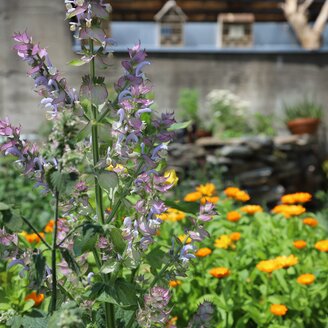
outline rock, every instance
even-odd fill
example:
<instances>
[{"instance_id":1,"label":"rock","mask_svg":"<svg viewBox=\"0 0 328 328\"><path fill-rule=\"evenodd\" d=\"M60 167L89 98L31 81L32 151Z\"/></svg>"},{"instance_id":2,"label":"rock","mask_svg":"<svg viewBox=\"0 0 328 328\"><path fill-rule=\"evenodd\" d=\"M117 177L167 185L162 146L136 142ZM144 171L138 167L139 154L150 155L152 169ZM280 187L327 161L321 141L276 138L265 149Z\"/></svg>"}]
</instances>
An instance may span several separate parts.
<instances>
[{"instance_id":1,"label":"rock","mask_svg":"<svg viewBox=\"0 0 328 328\"><path fill-rule=\"evenodd\" d=\"M221 156L233 158L245 158L250 157L253 153L253 152L249 147L240 145L230 145L228 146L224 146L220 151Z\"/></svg>"}]
</instances>

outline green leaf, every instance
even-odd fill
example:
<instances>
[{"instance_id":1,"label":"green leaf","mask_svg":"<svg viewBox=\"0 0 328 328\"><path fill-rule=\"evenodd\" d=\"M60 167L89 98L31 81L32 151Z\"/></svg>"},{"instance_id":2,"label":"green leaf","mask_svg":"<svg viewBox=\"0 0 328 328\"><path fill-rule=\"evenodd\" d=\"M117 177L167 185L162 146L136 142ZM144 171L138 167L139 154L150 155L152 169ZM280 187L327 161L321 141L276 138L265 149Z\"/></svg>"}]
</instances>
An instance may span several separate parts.
<instances>
[{"instance_id":1,"label":"green leaf","mask_svg":"<svg viewBox=\"0 0 328 328\"><path fill-rule=\"evenodd\" d=\"M72 60L68 63L69 65L77 67L82 66L86 64L86 62L80 59L74 59Z\"/></svg>"},{"instance_id":2,"label":"green leaf","mask_svg":"<svg viewBox=\"0 0 328 328\"><path fill-rule=\"evenodd\" d=\"M114 259L111 259L107 261L102 265L100 272L101 270L101 273L106 274L114 272L118 267L119 266L119 262L118 261Z\"/></svg>"},{"instance_id":3,"label":"green leaf","mask_svg":"<svg viewBox=\"0 0 328 328\"><path fill-rule=\"evenodd\" d=\"M185 122L175 123L171 125L168 129L168 131L173 131L187 128L192 122L193 121L187 121Z\"/></svg>"},{"instance_id":4,"label":"green leaf","mask_svg":"<svg viewBox=\"0 0 328 328\"><path fill-rule=\"evenodd\" d=\"M137 300L136 291L134 285L124 280L123 278L118 278L113 285L109 285L102 283L97 283L92 287L91 296L95 297L98 301L103 302L115 304L121 306L128 307L137 305Z\"/></svg>"},{"instance_id":5,"label":"green leaf","mask_svg":"<svg viewBox=\"0 0 328 328\"><path fill-rule=\"evenodd\" d=\"M81 273L80 272L80 270L79 266L72 255L71 254L68 249L64 248L60 248L60 251L64 259L67 263L70 269L71 269L77 274Z\"/></svg>"},{"instance_id":6,"label":"green leaf","mask_svg":"<svg viewBox=\"0 0 328 328\"><path fill-rule=\"evenodd\" d=\"M52 173L50 177L51 183L54 188L61 192L65 190L66 184L68 179L68 175L66 174L61 173L58 171L56 171Z\"/></svg>"},{"instance_id":7,"label":"green leaf","mask_svg":"<svg viewBox=\"0 0 328 328\"><path fill-rule=\"evenodd\" d=\"M46 258L41 254L37 254L33 256L33 260L35 265L36 273L36 284L38 289L40 288L43 282L45 275L46 262Z\"/></svg>"},{"instance_id":8,"label":"green leaf","mask_svg":"<svg viewBox=\"0 0 328 328\"><path fill-rule=\"evenodd\" d=\"M101 173L100 173L97 178L98 178L98 182L101 188L105 190L107 192L109 192L117 186L119 182L117 174L114 172L105 171Z\"/></svg>"},{"instance_id":9,"label":"green leaf","mask_svg":"<svg viewBox=\"0 0 328 328\"><path fill-rule=\"evenodd\" d=\"M10 206L2 202L0 202L0 211L9 210L10 208Z\"/></svg>"},{"instance_id":10,"label":"green leaf","mask_svg":"<svg viewBox=\"0 0 328 328\"><path fill-rule=\"evenodd\" d=\"M86 252L91 251L94 247L97 241L97 236L92 229L88 229L82 236L78 237L74 240L73 250L75 255L79 256Z\"/></svg>"},{"instance_id":11,"label":"green leaf","mask_svg":"<svg viewBox=\"0 0 328 328\"><path fill-rule=\"evenodd\" d=\"M177 202L166 200L165 203L168 207L174 208L183 212L188 213L194 214L198 213L199 209L199 204L194 202L186 202L182 201L177 203Z\"/></svg>"},{"instance_id":12,"label":"green leaf","mask_svg":"<svg viewBox=\"0 0 328 328\"><path fill-rule=\"evenodd\" d=\"M91 133L91 126L89 122L78 134L76 138L77 138L77 141L81 141L88 137Z\"/></svg>"},{"instance_id":13,"label":"green leaf","mask_svg":"<svg viewBox=\"0 0 328 328\"><path fill-rule=\"evenodd\" d=\"M146 256L147 261L151 268L155 269L159 269L164 265L162 264L166 264L168 259L169 259L168 254L161 250L159 246L157 246L149 252Z\"/></svg>"},{"instance_id":14,"label":"green leaf","mask_svg":"<svg viewBox=\"0 0 328 328\"><path fill-rule=\"evenodd\" d=\"M110 232L111 240L114 246L115 251L121 254L123 253L126 247L126 243L122 236L122 232L119 228L113 227L111 227Z\"/></svg>"},{"instance_id":15,"label":"green leaf","mask_svg":"<svg viewBox=\"0 0 328 328\"><path fill-rule=\"evenodd\" d=\"M126 306L133 305L137 305L137 301L138 301L136 294L135 286L122 278L118 278L115 282L115 289L117 293L119 304Z\"/></svg>"}]
</instances>

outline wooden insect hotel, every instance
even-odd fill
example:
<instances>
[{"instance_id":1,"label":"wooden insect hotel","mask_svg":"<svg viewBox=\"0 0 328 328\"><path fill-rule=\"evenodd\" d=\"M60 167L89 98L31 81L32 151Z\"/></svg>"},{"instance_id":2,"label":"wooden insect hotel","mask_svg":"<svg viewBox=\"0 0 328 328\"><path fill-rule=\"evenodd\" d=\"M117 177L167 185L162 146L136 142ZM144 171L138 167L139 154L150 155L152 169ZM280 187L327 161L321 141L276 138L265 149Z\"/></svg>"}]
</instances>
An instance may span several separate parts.
<instances>
[{"instance_id":1,"label":"wooden insect hotel","mask_svg":"<svg viewBox=\"0 0 328 328\"><path fill-rule=\"evenodd\" d=\"M168 0L159 12L155 15L155 19L158 24L158 42L159 46L166 47L182 47L184 44L184 24L187 18L182 10L176 3L176 1Z\"/></svg>"}]
</instances>

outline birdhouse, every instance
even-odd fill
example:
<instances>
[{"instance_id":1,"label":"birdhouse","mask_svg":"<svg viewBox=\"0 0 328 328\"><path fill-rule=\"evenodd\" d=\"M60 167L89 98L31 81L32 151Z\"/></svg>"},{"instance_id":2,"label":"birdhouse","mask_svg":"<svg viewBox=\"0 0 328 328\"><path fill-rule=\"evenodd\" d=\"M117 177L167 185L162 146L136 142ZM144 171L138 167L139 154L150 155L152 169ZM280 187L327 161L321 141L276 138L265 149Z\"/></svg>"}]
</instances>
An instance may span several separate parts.
<instances>
[{"instance_id":1,"label":"birdhouse","mask_svg":"<svg viewBox=\"0 0 328 328\"><path fill-rule=\"evenodd\" d=\"M218 17L218 27L219 25L218 34L218 43L219 47L252 47L253 43L253 32L254 14L235 14L229 13L227 14L220 14Z\"/></svg>"},{"instance_id":2,"label":"birdhouse","mask_svg":"<svg viewBox=\"0 0 328 328\"><path fill-rule=\"evenodd\" d=\"M157 22L158 26L158 42L160 46L167 47L179 47L184 45L184 24L187 18L182 9L178 6L174 0L168 0L159 12L154 17Z\"/></svg>"}]
</instances>

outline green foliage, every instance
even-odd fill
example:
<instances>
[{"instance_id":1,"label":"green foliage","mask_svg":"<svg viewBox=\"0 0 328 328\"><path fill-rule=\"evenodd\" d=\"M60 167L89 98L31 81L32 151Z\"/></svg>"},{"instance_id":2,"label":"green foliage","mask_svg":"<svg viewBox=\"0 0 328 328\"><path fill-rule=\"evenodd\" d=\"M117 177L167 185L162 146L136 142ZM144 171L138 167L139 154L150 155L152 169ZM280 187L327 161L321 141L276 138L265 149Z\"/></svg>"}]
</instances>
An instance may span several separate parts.
<instances>
[{"instance_id":1,"label":"green foliage","mask_svg":"<svg viewBox=\"0 0 328 328\"><path fill-rule=\"evenodd\" d=\"M197 90L195 89L184 89L180 90L178 102L178 106L182 111L182 116L184 120L190 120L196 123L198 119L198 110L199 94Z\"/></svg>"},{"instance_id":2,"label":"green foliage","mask_svg":"<svg viewBox=\"0 0 328 328\"><path fill-rule=\"evenodd\" d=\"M265 115L257 112L253 113L250 109L248 103L243 100L229 90L212 90L207 96L207 103L212 115L211 119L207 118L209 126L213 133L221 138L229 138L240 137L246 135L259 135L274 136L276 133L273 123L274 117L273 115Z\"/></svg>"},{"instance_id":3,"label":"green foliage","mask_svg":"<svg viewBox=\"0 0 328 328\"><path fill-rule=\"evenodd\" d=\"M321 119L323 115L324 110L322 105L317 103L311 99L305 98L305 99L297 103L288 105L286 104L284 105L285 119L286 122L299 118L312 118Z\"/></svg>"},{"instance_id":4,"label":"green foliage","mask_svg":"<svg viewBox=\"0 0 328 328\"><path fill-rule=\"evenodd\" d=\"M8 204L19 204L20 212L34 224L39 229L43 228L49 220L52 214L51 206L49 200L49 195L42 194L39 189L34 188L35 183L26 177L21 175L21 170L11 163L13 159L9 156L6 157L0 156L0 202Z\"/></svg>"}]
</instances>

